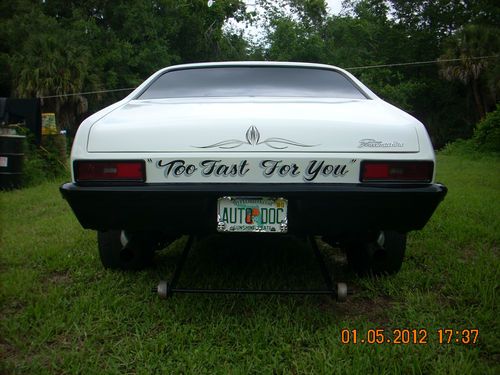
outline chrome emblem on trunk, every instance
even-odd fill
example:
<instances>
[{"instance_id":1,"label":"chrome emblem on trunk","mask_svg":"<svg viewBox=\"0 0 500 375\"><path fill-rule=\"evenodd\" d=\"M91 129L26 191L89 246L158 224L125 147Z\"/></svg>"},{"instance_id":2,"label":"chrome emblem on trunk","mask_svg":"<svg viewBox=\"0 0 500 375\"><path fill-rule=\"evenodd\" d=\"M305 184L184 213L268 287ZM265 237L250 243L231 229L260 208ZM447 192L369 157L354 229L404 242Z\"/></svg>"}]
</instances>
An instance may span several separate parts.
<instances>
[{"instance_id":1,"label":"chrome emblem on trunk","mask_svg":"<svg viewBox=\"0 0 500 375\"><path fill-rule=\"evenodd\" d=\"M366 148L364 147L371 148L381 148L396 147L401 148L399 147L404 147L404 144L396 141L388 142L376 141L378 140L372 139L363 139L359 141L359 145L358 148Z\"/></svg>"}]
</instances>

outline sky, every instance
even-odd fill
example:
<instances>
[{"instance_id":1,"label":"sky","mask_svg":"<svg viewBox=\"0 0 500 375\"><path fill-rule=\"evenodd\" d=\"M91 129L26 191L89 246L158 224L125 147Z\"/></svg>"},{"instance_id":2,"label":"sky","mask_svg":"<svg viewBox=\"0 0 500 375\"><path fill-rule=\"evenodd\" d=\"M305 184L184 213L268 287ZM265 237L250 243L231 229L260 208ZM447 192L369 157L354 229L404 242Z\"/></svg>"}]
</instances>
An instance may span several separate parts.
<instances>
[{"instance_id":1,"label":"sky","mask_svg":"<svg viewBox=\"0 0 500 375\"><path fill-rule=\"evenodd\" d=\"M327 2L329 9L330 12L334 14L338 15L341 9L341 6L342 0L328 0L325 2Z\"/></svg>"}]
</instances>

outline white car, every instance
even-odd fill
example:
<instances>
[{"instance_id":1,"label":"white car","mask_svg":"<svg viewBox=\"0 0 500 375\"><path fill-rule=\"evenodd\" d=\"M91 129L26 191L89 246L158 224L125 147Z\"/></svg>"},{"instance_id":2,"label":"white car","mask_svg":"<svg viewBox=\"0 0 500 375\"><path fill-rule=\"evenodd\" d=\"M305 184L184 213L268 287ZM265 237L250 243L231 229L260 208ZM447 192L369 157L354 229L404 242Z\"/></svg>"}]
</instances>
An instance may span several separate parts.
<instances>
[{"instance_id":1,"label":"white car","mask_svg":"<svg viewBox=\"0 0 500 375\"><path fill-rule=\"evenodd\" d=\"M61 191L83 227L97 230L100 256L104 267L121 269L142 268L150 262L155 249L184 234L252 232L257 236L266 233L274 234L320 235L328 242L346 249L349 265L358 273L395 273L400 269L406 246L406 232L424 227L447 191L443 185L435 183L435 154L425 127L415 118L382 100L348 72L334 66L302 63L260 62L228 62L171 66L155 73L124 99L90 116L79 127L72 148L72 182L62 185Z\"/></svg>"}]
</instances>

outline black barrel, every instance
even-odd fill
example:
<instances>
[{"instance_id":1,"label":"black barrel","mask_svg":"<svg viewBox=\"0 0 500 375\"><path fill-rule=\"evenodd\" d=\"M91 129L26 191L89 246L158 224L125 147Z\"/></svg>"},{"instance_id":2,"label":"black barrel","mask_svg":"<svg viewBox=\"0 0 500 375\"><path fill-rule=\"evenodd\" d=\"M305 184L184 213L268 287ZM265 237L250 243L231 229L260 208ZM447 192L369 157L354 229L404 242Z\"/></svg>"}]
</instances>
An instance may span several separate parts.
<instances>
[{"instance_id":1,"label":"black barrel","mask_svg":"<svg viewBox=\"0 0 500 375\"><path fill-rule=\"evenodd\" d=\"M18 135L8 135L0 134L0 190L12 189L21 187L22 181L23 164L24 154L24 145L26 137Z\"/></svg>"}]
</instances>

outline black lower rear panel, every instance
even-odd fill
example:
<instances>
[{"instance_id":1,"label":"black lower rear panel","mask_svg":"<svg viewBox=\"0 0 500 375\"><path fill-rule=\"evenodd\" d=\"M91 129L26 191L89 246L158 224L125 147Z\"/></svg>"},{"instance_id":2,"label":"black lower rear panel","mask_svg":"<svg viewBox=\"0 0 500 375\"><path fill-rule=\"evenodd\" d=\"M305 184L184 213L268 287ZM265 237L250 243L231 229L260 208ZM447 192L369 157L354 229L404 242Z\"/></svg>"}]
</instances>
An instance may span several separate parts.
<instances>
[{"instance_id":1,"label":"black lower rear panel","mask_svg":"<svg viewBox=\"0 0 500 375\"><path fill-rule=\"evenodd\" d=\"M216 216L217 198L224 196L260 196L283 197L289 200L288 214L289 232L299 234L336 234L378 229L408 231L423 228L448 190L441 184L411 185L320 184L146 184L138 186L80 186L68 182L59 189L70 205L81 224L85 228L101 230L114 229L143 230L160 230L177 234L189 234L215 232L217 223Z\"/></svg>"}]
</instances>

